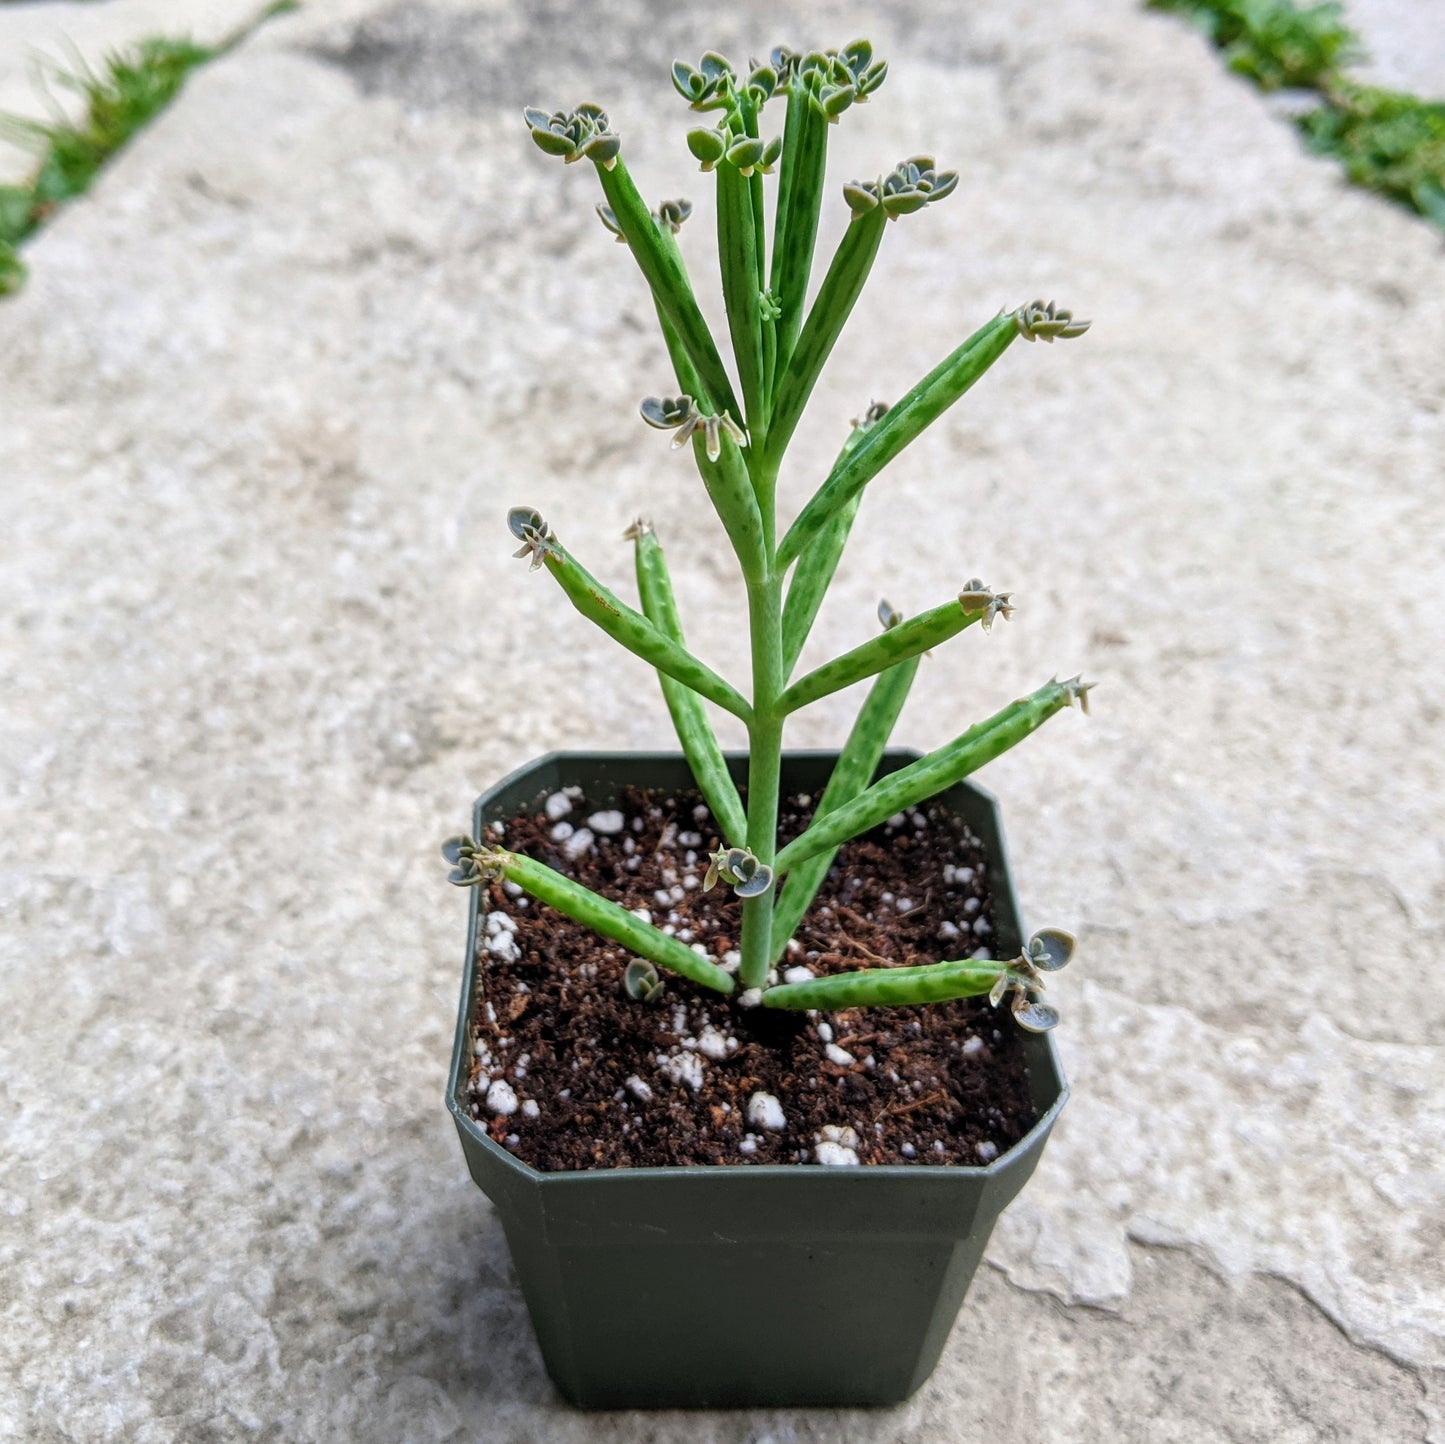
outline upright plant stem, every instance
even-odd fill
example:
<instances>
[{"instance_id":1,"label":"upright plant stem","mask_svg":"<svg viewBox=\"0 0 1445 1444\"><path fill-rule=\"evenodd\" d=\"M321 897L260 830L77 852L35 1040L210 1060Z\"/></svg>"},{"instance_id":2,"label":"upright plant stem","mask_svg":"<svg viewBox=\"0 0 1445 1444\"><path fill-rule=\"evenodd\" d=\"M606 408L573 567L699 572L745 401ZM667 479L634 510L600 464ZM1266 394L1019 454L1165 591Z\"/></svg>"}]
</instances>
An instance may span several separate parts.
<instances>
[{"instance_id":1,"label":"upright plant stem","mask_svg":"<svg viewBox=\"0 0 1445 1444\"><path fill-rule=\"evenodd\" d=\"M780 701L786 684L782 639L782 571L776 563L774 495L776 476L759 453L748 453L763 522L765 563L757 575L747 575L747 585L753 679L753 713L749 723L750 748L747 803L748 847L758 861L771 867L775 857L784 712ZM758 897L744 900L740 975L744 988L760 988L765 984L771 957L772 922L776 896L775 885Z\"/></svg>"}]
</instances>

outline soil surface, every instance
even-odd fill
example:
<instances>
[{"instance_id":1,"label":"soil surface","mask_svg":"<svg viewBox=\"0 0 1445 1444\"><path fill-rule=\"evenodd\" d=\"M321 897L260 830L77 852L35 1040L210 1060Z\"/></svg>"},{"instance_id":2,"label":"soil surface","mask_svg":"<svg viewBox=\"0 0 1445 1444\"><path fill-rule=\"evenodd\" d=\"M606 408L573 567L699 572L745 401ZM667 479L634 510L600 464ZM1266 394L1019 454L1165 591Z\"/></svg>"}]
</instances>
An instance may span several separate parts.
<instances>
[{"instance_id":1,"label":"soil surface","mask_svg":"<svg viewBox=\"0 0 1445 1444\"><path fill-rule=\"evenodd\" d=\"M978 1165L1002 1153L1034 1124L1017 1025L983 998L909 1008L856 1009L816 1014L746 1007L669 973L657 998L635 1002L622 987L629 953L505 883L493 883L479 945L482 982L473 1021L472 1111L497 1141L538 1170L701 1164L777 1163ZM816 974L988 954L994 929L985 851L961 823L937 807L912 811L844 846L780 967ZM621 808L596 810L575 787L500 824L508 848L538 859L648 918L730 970L737 969L741 903L726 886L703 891L712 819L696 795L629 794ZM806 825L811 797L787 799L779 828L784 841Z\"/></svg>"}]
</instances>

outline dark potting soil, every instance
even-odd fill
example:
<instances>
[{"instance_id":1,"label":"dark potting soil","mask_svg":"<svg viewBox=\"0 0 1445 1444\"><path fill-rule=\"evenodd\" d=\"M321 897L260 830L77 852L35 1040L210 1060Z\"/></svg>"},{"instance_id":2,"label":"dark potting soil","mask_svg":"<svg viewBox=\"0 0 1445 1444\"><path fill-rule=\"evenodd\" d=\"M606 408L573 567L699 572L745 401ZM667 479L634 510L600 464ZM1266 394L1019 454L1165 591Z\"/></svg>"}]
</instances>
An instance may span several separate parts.
<instances>
[{"instance_id":1,"label":"dark potting soil","mask_svg":"<svg viewBox=\"0 0 1445 1444\"><path fill-rule=\"evenodd\" d=\"M750 1007L665 972L662 994L646 1003L631 999L621 984L629 953L505 883L492 883L482 901L487 914L478 947L481 982L474 1016L470 1112L511 1153L542 1171L670 1165L778 1163L981 1164L1001 1154L1033 1125L1019 1034L1009 1012L980 997L918 1007L868 1008L814 1014ZM968 957L995 942L986 858L979 842L943 810L924 808L893 820L843 847L779 969L806 967L814 974ZM501 824L506 847L542 861L705 950L719 965L737 967L742 902L725 885L703 892L712 819L696 794L629 794L620 808L596 812L576 788L536 812L522 812ZM806 826L812 800L801 795L785 801L779 825L784 842Z\"/></svg>"}]
</instances>

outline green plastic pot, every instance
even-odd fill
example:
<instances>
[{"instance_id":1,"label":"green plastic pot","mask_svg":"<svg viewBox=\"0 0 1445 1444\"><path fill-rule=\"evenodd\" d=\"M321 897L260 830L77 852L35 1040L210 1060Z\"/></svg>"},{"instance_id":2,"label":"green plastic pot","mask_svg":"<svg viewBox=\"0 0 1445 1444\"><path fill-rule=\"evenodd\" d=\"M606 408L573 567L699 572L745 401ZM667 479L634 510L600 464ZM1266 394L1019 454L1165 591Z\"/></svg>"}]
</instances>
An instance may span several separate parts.
<instances>
[{"instance_id":1,"label":"green plastic pot","mask_svg":"<svg viewBox=\"0 0 1445 1444\"><path fill-rule=\"evenodd\" d=\"M548 1372L569 1402L590 1409L887 1405L909 1397L932 1372L999 1214L1031 1175L1068 1092L1049 1036L1024 1035L1030 1097L1040 1120L1024 1138L986 1167L753 1165L539 1173L494 1143L468 1112L469 1028L476 996L480 890L473 888L465 970L447 1096L470 1171L500 1217ZM475 805L474 832L567 785L581 785L593 807L615 805L628 787L684 791L694 785L681 754L553 753L524 767L482 794ZM960 784L938 800L963 818L987 850L999 949L1016 951L1023 936L994 798L972 784ZM835 753L799 752L783 759L783 793L822 791L836 759ZM919 754L895 749L885 756L879 774L895 771ZM745 780L745 758L730 757L739 782Z\"/></svg>"}]
</instances>

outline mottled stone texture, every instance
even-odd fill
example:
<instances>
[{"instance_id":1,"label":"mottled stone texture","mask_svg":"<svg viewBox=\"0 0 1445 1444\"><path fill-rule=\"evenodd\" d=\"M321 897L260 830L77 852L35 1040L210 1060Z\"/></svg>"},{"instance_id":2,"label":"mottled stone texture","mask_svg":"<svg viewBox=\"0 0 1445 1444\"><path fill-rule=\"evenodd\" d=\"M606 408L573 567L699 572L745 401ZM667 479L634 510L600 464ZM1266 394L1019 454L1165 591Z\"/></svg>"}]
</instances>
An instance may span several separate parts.
<instances>
[{"instance_id":1,"label":"mottled stone texture","mask_svg":"<svg viewBox=\"0 0 1445 1444\"><path fill-rule=\"evenodd\" d=\"M1121 0L922 7L623 5L491 4L313 6L215 67L30 249L31 283L0 309L0 709L4 1175L0 1175L0 1438L79 1441L386 1440L1444 1440L1442 802L1445 252L1427 226L1346 186L1180 25ZM891 399L998 306L1051 296L1097 322L1069 347L1019 346L875 488L809 655L870 636L878 595L912 612L980 574L1022 603L1010 626L965 637L929 660L898 740L928 746L1055 672L1098 678L1093 719L1066 714L983 779L1002 797L1029 919L1077 927L1083 950L1058 990L1073 1098L1034 1182L1006 1217L938 1373L909 1406L881 1414L582 1418L561 1407L542 1373L492 1212L468 1180L442 1101L466 900L444 886L435 848L488 779L548 747L665 743L666 717L646 672L588 633L547 581L508 559L507 505L536 504L594 569L628 587L624 525L645 510L668 546L691 639L709 662L739 673L738 585L696 481L634 409L669 376L631 260L596 225L592 177L548 162L527 144L518 105L606 102L646 193L698 202L683 245L700 273L711 249L711 197L680 144L687 117L665 84L673 55L847 39L867 29L895 67L878 101L839 128L835 182L930 148L964 176L955 198L892 229L783 481L795 507L869 398ZM795 744L836 742L856 698L835 697L798 720ZM834 189L822 253L845 224Z\"/></svg>"}]
</instances>

